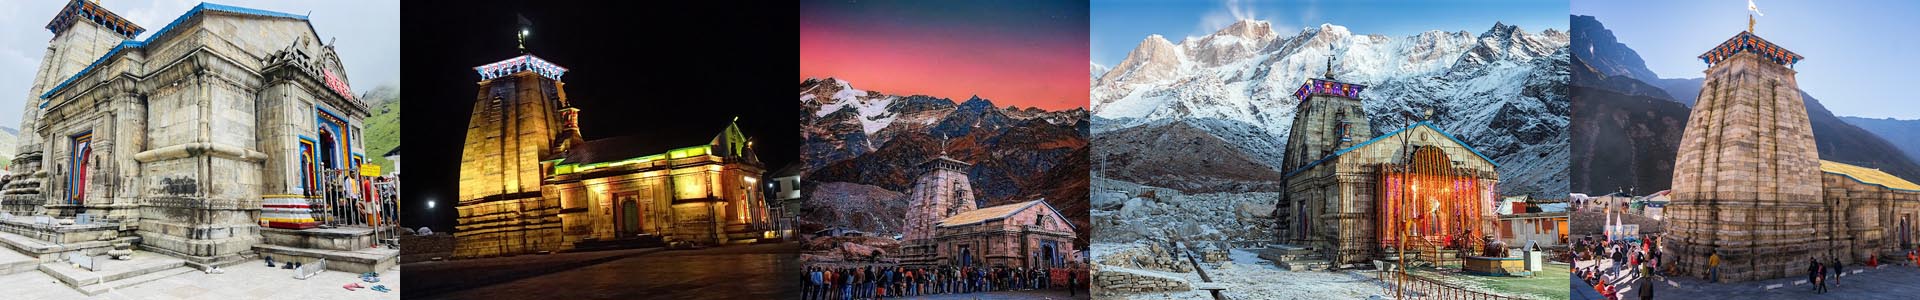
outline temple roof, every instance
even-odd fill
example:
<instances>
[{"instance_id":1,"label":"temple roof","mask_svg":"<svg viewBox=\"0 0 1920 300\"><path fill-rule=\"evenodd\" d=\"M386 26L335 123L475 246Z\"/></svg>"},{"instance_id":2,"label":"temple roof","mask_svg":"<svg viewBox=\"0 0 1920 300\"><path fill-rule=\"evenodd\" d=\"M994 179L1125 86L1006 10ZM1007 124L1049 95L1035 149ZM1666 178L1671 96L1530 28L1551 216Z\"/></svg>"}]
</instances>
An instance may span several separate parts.
<instances>
[{"instance_id":1,"label":"temple roof","mask_svg":"<svg viewBox=\"0 0 1920 300\"><path fill-rule=\"evenodd\" d=\"M1058 218L1070 227L1074 227L1071 222L1065 222L1065 218L1061 216L1059 211L1048 204L1042 199L978 209L954 215L942 220L937 223L936 227L949 227L975 224L1004 219L1035 206L1046 206Z\"/></svg>"},{"instance_id":2,"label":"temple roof","mask_svg":"<svg viewBox=\"0 0 1920 300\"><path fill-rule=\"evenodd\" d=\"M1756 54L1777 64L1786 65L1791 65L1796 63L1804 57L1780 47L1749 32L1744 31L1697 57L1710 65L1716 64L1741 52L1748 52Z\"/></svg>"},{"instance_id":3,"label":"temple roof","mask_svg":"<svg viewBox=\"0 0 1920 300\"><path fill-rule=\"evenodd\" d=\"M513 74L522 71L531 71L550 79L558 81L568 69L551 63L531 54L527 54L480 66L474 68L484 81Z\"/></svg>"},{"instance_id":4,"label":"temple roof","mask_svg":"<svg viewBox=\"0 0 1920 300\"><path fill-rule=\"evenodd\" d=\"M145 29L98 5L95 1L85 0L72 0L44 27L56 35L80 21L85 20L101 25L117 33L127 39L132 39L145 31Z\"/></svg>"},{"instance_id":5,"label":"temple roof","mask_svg":"<svg viewBox=\"0 0 1920 300\"><path fill-rule=\"evenodd\" d=\"M128 40L122 42L84 68L41 95L40 98L46 99L67 87L73 82L89 73L96 67L125 49L144 47L150 42L168 35L175 27L189 19L205 12L218 12L252 16L286 18L304 21L309 20L304 16L271 11L203 2L183 14L155 33L140 41ZM46 103L42 103L40 107L45 108ZM349 98L352 96L342 95Z\"/></svg>"},{"instance_id":6,"label":"temple roof","mask_svg":"<svg viewBox=\"0 0 1920 300\"><path fill-rule=\"evenodd\" d=\"M1358 99L1358 94L1367 87L1363 85L1346 83L1334 81L1327 79L1308 79L1310 80L1295 91L1294 97L1299 100L1304 101L1313 96L1318 96L1322 95L1343 97L1354 99Z\"/></svg>"},{"instance_id":7,"label":"temple roof","mask_svg":"<svg viewBox=\"0 0 1920 300\"><path fill-rule=\"evenodd\" d=\"M1907 191L1920 191L1920 185L1911 182L1877 169L1863 167L1821 159L1820 171L1841 175L1862 183L1879 186L1891 189Z\"/></svg>"},{"instance_id":8,"label":"temple roof","mask_svg":"<svg viewBox=\"0 0 1920 300\"><path fill-rule=\"evenodd\" d=\"M1446 131L1435 126L1429 121L1423 121L1413 125L1390 132L1347 148L1341 149L1335 152L1301 167L1286 172L1282 178L1289 178L1300 173L1352 151L1369 145L1376 142L1399 134L1417 127L1427 127L1466 149L1495 167L1498 168L1499 164L1470 145L1465 143Z\"/></svg>"},{"instance_id":9,"label":"temple roof","mask_svg":"<svg viewBox=\"0 0 1920 300\"><path fill-rule=\"evenodd\" d=\"M712 145L719 134L723 134L734 123L729 120L717 120L712 122L727 121L722 123L683 122L675 128L697 128L701 130L655 130L634 134L588 140L564 153L558 153L546 159L565 159L561 163L586 164L617 161L667 153L673 150L690 147ZM719 151L719 149L710 149L710 151Z\"/></svg>"}]
</instances>

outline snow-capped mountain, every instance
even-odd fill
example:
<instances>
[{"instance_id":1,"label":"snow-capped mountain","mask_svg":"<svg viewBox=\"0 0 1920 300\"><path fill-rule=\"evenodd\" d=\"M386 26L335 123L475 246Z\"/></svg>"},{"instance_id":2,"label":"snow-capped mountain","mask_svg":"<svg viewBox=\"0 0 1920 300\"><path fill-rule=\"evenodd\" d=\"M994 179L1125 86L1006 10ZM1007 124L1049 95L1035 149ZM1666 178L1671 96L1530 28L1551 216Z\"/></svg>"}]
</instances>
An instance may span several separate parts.
<instances>
[{"instance_id":1,"label":"snow-capped mountain","mask_svg":"<svg viewBox=\"0 0 1920 300\"><path fill-rule=\"evenodd\" d=\"M1568 101L1568 34L1552 29L1533 34L1515 26L1498 23L1482 33L1431 31L1404 37L1356 34L1332 23L1303 29L1291 36L1280 35L1265 21L1241 20L1216 33L1172 42L1159 35L1148 36L1129 55L1095 80L1090 90L1096 133L1137 126L1157 126L1182 121L1225 139L1270 166L1278 165L1297 101L1290 94L1308 79L1331 75L1335 80L1370 86L1361 96L1377 135L1411 124L1410 118L1432 108L1436 123L1501 164L1503 194L1565 195L1566 189Z\"/></svg>"}]
</instances>

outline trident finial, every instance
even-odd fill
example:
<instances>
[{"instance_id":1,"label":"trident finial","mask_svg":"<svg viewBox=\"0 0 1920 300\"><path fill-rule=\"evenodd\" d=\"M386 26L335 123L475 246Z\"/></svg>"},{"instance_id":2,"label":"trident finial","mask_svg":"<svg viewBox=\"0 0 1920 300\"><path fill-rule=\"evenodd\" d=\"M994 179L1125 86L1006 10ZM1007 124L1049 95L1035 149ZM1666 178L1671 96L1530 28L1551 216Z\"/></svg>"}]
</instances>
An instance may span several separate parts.
<instances>
[{"instance_id":1,"label":"trident finial","mask_svg":"<svg viewBox=\"0 0 1920 300\"><path fill-rule=\"evenodd\" d=\"M528 52L525 43L530 34L530 29L533 23L523 15L516 14L517 20L518 20L519 30L517 36L519 50L523 53Z\"/></svg>"},{"instance_id":2,"label":"trident finial","mask_svg":"<svg viewBox=\"0 0 1920 300\"><path fill-rule=\"evenodd\" d=\"M947 150L948 138L947 134L943 132L941 135L941 156L945 157L948 153Z\"/></svg>"}]
</instances>

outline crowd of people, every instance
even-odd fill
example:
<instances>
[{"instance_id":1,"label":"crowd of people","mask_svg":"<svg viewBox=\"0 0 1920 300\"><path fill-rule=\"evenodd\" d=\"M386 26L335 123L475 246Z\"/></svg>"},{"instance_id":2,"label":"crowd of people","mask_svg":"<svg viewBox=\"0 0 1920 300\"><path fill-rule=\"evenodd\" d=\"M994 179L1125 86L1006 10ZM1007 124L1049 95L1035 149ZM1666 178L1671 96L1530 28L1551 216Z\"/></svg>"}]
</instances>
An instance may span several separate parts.
<instances>
[{"instance_id":1,"label":"crowd of people","mask_svg":"<svg viewBox=\"0 0 1920 300\"><path fill-rule=\"evenodd\" d=\"M1620 299L1618 295L1623 286L1632 282L1638 285L1634 288L1639 299L1651 299L1653 295L1653 280L1648 278L1664 274L1660 268L1661 256L1658 236L1640 236L1632 238L1596 238L1592 236L1586 236L1573 244L1573 253L1577 261L1593 263L1584 267L1576 267L1573 275L1592 285L1594 290L1611 300ZM1611 261L1606 265L1599 264L1602 258Z\"/></svg>"},{"instance_id":2,"label":"crowd of people","mask_svg":"<svg viewBox=\"0 0 1920 300\"><path fill-rule=\"evenodd\" d=\"M957 294L1002 291L1027 290L1040 290L1062 288L1068 290L1070 296L1078 293L1078 288L1084 281L1079 272L1065 269L995 267L990 268L941 266L933 267L871 266L832 266L819 265L806 268L805 273L803 299L837 299L841 300L864 299L878 299L892 297L907 297L942 294ZM1066 282L1062 286L1056 282Z\"/></svg>"}]
</instances>

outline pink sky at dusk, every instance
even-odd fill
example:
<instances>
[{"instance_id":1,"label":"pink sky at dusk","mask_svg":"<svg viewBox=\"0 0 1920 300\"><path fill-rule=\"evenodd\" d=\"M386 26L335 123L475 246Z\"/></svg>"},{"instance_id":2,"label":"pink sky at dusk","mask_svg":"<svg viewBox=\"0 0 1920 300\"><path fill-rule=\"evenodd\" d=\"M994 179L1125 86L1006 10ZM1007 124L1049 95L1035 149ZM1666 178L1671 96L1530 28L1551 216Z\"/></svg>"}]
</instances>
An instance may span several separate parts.
<instances>
[{"instance_id":1,"label":"pink sky at dusk","mask_svg":"<svg viewBox=\"0 0 1920 300\"><path fill-rule=\"evenodd\" d=\"M1003 34L994 30L930 29L926 26L907 26L879 29L849 29L802 21L801 31L799 79L833 77L847 81L858 89L903 96L921 94L962 102L974 95L990 100L997 106L1038 107L1049 111L1088 107L1087 37L1049 37L1026 34Z\"/></svg>"}]
</instances>

